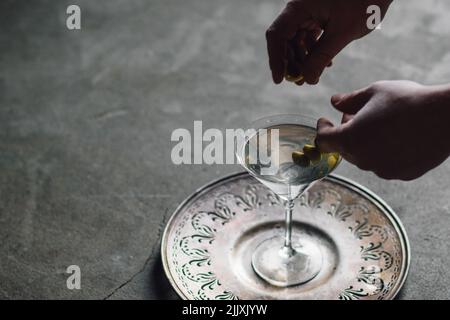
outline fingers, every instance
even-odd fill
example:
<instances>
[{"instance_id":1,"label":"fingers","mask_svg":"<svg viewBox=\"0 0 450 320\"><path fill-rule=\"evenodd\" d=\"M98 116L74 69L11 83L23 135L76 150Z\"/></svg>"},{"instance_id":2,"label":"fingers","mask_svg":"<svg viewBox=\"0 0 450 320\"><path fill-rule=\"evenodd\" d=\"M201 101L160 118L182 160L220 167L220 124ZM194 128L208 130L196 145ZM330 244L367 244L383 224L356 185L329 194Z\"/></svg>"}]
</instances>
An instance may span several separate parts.
<instances>
[{"instance_id":1,"label":"fingers","mask_svg":"<svg viewBox=\"0 0 450 320\"><path fill-rule=\"evenodd\" d=\"M333 58L350 42L339 36L333 35L329 33L325 32L318 41L309 54L305 60L303 68L305 80L309 84L317 84L322 73L325 68L331 64Z\"/></svg>"},{"instance_id":2,"label":"fingers","mask_svg":"<svg viewBox=\"0 0 450 320\"><path fill-rule=\"evenodd\" d=\"M337 152L345 159L349 162L357 166L363 170L369 170L369 168L362 164L359 158L353 154L349 144L348 131L350 128L350 122L348 121L343 124L339 126L334 126L328 119L322 118L318 120L317 126L318 130L315 143L319 148L322 152Z\"/></svg>"},{"instance_id":3,"label":"fingers","mask_svg":"<svg viewBox=\"0 0 450 320\"><path fill-rule=\"evenodd\" d=\"M269 57L269 63L272 74L272 77L275 84L278 84L282 82L284 74L284 71L286 67L286 61L285 57L286 55L287 43L281 38L273 33L273 31L268 31L266 34L267 42Z\"/></svg>"},{"instance_id":4,"label":"fingers","mask_svg":"<svg viewBox=\"0 0 450 320\"><path fill-rule=\"evenodd\" d=\"M312 49L315 46L322 31L317 27L316 29L308 30L303 30L297 33L297 36L293 39L295 40L290 42L290 45L297 49L295 57L295 62L298 66L297 68L302 76L302 80L295 83L300 86L304 84L305 80L303 76L302 65L306 57ZM332 67L332 61L326 66L328 67ZM288 62L289 65L292 62ZM289 66L288 71L289 73Z\"/></svg>"},{"instance_id":5,"label":"fingers","mask_svg":"<svg viewBox=\"0 0 450 320\"><path fill-rule=\"evenodd\" d=\"M344 113L342 117L341 124L347 123L347 122L351 121L354 117L354 115L350 114L348 114Z\"/></svg>"},{"instance_id":6,"label":"fingers","mask_svg":"<svg viewBox=\"0 0 450 320\"><path fill-rule=\"evenodd\" d=\"M269 28L266 33L267 46L269 58L269 63L274 83L278 84L282 82L286 68L287 42L295 37L296 33L299 28L307 19L306 11L301 6L299 3L294 3L290 2Z\"/></svg>"},{"instance_id":7,"label":"fingers","mask_svg":"<svg viewBox=\"0 0 450 320\"><path fill-rule=\"evenodd\" d=\"M306 33L304 41L309 52L314 46L315 46L322 32L322 30L320 29L314 29Z\"/></svg>"},{"instance_id":8,"label":"fingers","mask_svg":"<svg viewBox=\"0 0 450 320\"><path fill-rule=\"evenodd\" d=\"M372 96L367 87L359 90L350 93L344 94L335 94L331 99L331 104L338 110L346 114L353 115L357 113L361 109L365 106Z\"/></svg>"},{"instance_id":9,"label":"fingers","mask_svg":"<svg viewBox=\"0 0 450 320\"><path fill-rule=\"evenodd\" d=\"M300 44L300 41L297 41L297 37L292 40L288 42L287 55L287 66L285 74L285 79L292 82L300 82L303 78L301 68L301 66L299 62L303 60L305 55L306 55L305 50Z\"/></svg>"},{"instance_id":10,"label":"fingers","mask_svg":"<svg viewBox=\"0 0 450 320\"><path fill-rule=\"evenodd\" d=\"M331 121L325 118L319 118L317 125L317 132L316 143L320 150L324 152L332 152L345 153L346 135L346 124L341 125L336 127L331 123Z\"/></svg>"}]
</instances>

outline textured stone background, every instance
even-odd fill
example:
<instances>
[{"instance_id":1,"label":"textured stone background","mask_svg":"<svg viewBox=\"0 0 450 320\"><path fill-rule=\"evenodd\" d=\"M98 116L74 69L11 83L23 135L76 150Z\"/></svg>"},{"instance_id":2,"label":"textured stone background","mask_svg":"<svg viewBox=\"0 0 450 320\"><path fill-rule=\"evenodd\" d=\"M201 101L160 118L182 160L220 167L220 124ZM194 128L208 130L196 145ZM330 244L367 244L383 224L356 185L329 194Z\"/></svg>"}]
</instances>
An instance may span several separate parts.
<instances>
[{"instance_id":1,"label":"textured stone background","mask_svg":"<svg viewBox=\"0 0 450 320\"><path fill-rule=\"evenodd\" d=\"M264 31L284 3L279 0L185 0L20 1L2 0L0 4L0 298L114 298L161 299L176 298L162 272L159 248L161 230L174 208L194 190L213 179L240 169L235 166L173 166L170 160L170 133L177 128L192 128L194 119L204 120L204 127L235 128L261 116L278 113L301 113L340 119L328 104L332 93L352 90L381 79L408 79L432 84L450 81L450 3L446 0L396 0L381 30L351 45L335 61L318 86L301 88L290 85L273 86L266 62ZM410 237L412 252L410 275L399 297L403 299L450 299L450 248L450 162L411 183L384 181L344 163L337 172L365 185L386 200L400 216ZM70 32L65 27L65 10L68 4L76 2L82 7L82 31ZM71 291L65 288L65 267L76 263L82 268L82 289Z\"/></svg>"}]
</instances>

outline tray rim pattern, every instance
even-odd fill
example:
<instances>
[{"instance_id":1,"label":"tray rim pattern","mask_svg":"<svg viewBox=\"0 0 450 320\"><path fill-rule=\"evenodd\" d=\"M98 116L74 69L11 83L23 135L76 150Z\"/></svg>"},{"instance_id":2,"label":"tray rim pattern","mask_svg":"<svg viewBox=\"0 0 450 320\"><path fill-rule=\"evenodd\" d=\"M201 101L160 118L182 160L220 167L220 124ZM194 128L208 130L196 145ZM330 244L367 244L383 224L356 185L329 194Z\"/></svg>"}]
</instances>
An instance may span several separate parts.
<instances>
[{"instance_id":1,"label":"tray rim pattern","mask_svg":"<svg viewBox=\"0 0 450 320\"><path fill-rule=\"evenodd\" d=\"M372 191L356 182L348 178L332 173L323 179L342 185L364 197L384 213L387 219L389 220L399 236L402 251L404 254L399 279L391 296L390 299L394 299L396 297L406 281L409 271L411 256L410 243L404 227L396 213L388 204ZM169 267L169 263L167 255L167 244L171 226L173 222L185 205L198 196L209 189L228 180L233 180L245 176L251 177L251 175L244 171L240 171L213 180L198 188L181 202L176 208L166 223L162 237L160 250L162 263L165 275L172 287L180 298L184 300L190 300L178 286L175 281Z\"/></svg>"}]
</instances>

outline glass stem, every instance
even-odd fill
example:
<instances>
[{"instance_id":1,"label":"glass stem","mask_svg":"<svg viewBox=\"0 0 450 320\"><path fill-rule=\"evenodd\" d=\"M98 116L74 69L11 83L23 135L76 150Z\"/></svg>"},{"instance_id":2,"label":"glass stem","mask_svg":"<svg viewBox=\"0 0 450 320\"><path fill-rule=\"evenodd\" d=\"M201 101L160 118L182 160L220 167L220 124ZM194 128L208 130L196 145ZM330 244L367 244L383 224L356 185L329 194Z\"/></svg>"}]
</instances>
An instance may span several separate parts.
<instances>
[{"instance_id":1,"label":"glass stem","mask_svg":"<svg viewBox=\"0 0 450 320\"><path fill-rule=\"evenodd\" d=\"M285 224L286 222L285 229L285 244L284 242L285 251L289 256L293 254L294 252L292 245L291 239L292 237L292 215L294 204L294 200L290 199L286 201L285 206Z\"/></svg>"}]
</instances>

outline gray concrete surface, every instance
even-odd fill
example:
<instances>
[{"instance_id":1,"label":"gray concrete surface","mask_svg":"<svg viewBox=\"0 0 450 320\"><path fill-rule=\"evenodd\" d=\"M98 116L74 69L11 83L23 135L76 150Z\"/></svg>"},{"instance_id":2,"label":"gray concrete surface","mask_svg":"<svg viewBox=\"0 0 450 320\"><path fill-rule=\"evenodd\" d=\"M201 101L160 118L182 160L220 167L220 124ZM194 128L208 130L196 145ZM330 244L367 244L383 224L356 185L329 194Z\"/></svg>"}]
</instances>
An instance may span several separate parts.
<instances>
[{"instance_id":1,"label":"gray concrete surface","mask_svg":"<svg viewBox=\"0 0 450 320\"><path fill-rule=\"evenodd\" d=\"M381 30L350 46L335 61L318 86L300 88L290 85L272 86L266 60L264 30L283 4L281 0L184 0L18 1L2 0L0 4L0 298L172 299L177 298L163 275L160 258L159 243L162 228L175 207L194 190L213 179L240 169L235 166L174 166L170 162L171 132L177 128L192 128L194 120L203 120L204 127L237 128L260 116L278 113L300 113L340 119L328 104L332 93L352 90L381 79L408 79L432 84L450 81L450 3L445 0L396 0ZM450 162L446 163L422 178L410 183L384 181L347 164L340 166L338 173L365 185L386 200L400 216L409 235L412 248L411 270L399 299L446 299L450 298L450 182ZM69 3L78 3L82 10L82 31L68 31L65 26L66 8ZM82 290L67 290L65 269L74 263L82 269Z\"/></svg>"}]
</instances>

